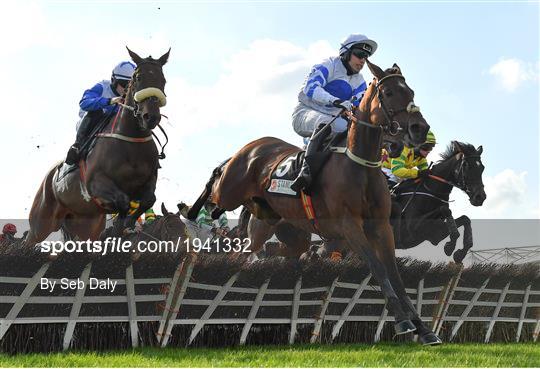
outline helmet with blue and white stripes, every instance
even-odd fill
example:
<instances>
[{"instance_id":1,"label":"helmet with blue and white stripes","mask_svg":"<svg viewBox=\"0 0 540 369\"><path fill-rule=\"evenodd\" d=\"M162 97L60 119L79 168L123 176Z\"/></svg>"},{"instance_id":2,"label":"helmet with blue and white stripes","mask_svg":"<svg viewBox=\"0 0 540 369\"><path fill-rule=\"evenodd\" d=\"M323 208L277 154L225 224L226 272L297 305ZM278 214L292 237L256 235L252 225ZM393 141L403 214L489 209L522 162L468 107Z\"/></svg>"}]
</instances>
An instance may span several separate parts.
<instances>
[{"instance_id":1,"label":"helmet with blue and white stripes","mask_svg":"<svg viewBox=\"0 0 540 369\"><path fill-rule=\"evenodd\" d=\"M136 66L132 62L128 61L124 61L115 66L112 72L112 79L115 80L131 80L131 78L135 70Z\"/></svg>"},{"instance_id":2,"label":"helmet with blue and white stripes","mask_svg":"<svg viewBox=\"0 0 540 369\"><path fill-rule=\"evenodd\" d=\"M364 35L360 34L351 34L342 41L340 47L339 51L339 55L342 56L353 48L360 48L366 52L370 56L374 54L378 46L376 42L368 38Z\"/></svg>"}]
</instances>

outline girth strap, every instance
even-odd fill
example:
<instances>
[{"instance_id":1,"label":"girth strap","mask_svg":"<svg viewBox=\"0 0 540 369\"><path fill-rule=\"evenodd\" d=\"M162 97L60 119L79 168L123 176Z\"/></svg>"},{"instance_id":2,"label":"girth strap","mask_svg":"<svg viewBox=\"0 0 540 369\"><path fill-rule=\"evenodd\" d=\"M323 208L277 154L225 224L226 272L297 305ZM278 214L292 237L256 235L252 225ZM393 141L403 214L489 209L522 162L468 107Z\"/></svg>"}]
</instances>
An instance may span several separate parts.
<instances>
[{"instance_id":1,"label":"girth strap","mask_svg":"<svg viewBox=\"0 0 540 369\"><path fill-rule=\"evenodd\" d=\"M381 160L377 161L370 161L362 158L356 155L349 150L345 147L331 147L328 149L332 152L338 153L340 154L344 154L353 161L363 166L374 168L381 167L382 163L382 161Z\"/></svg>"},{"instance_id":2,"label":"girth strap","mask_svg":"<svg viewBox=\"0 0 540 369\"><path fill-rule=\"evenodd\" d=\"M303 192L305 191L300 191L300 195L304 211L308 220L310 221L315 231L323 241L327 241L322 235L320 229L318 221L315 214L314 208L312 203L311 196L308 195Z\"/></svg>"}]
</instances>

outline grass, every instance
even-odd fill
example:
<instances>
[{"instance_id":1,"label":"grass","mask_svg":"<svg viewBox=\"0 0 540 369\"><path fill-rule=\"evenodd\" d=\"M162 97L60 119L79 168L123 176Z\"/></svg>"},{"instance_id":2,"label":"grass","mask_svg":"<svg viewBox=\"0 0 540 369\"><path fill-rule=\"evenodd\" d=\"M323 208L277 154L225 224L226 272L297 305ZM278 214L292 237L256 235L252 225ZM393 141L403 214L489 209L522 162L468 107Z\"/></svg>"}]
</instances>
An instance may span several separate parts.
<instances>
[{"instance_id":1,"label":"grass","mask_svg":"<svg viewBox=\"0 0 540 369\"><path fill-rule=\"evenodd\" d=\"M437 347L423 347L416 344L390 344L369 345L365 344L270 346L253 346L213 349L193 348L189 349L171 348L162 349L154 348L144 348L127 351L93 352L80 352L74 351L62 353L11 355L0 354L0 367L540 367L540 344L529 343L525 344L447 344Z\"/></svg>"}]
</instances>

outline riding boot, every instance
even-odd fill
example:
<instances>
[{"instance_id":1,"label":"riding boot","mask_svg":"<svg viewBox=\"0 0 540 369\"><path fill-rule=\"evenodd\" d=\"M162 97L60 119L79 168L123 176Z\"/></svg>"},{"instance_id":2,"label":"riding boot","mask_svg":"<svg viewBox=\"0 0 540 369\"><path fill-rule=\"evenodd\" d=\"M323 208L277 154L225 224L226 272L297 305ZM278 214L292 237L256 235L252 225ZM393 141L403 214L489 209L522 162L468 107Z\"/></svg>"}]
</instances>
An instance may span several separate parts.
<instances>
[{"instance_id":1,"label":"riding boot","mask_svg":"<svg viewBox=\"0 0 540 369\"><path fill-rule=\"evenodd\" d=\"M87 112L82 119L78 128L75 142L70 148L66 157L65 162L66 164L71 165L78 163L80 159L81 152L81 148L85 140L89 134L93 125L94 119L100 115L98 114L92 114L95 112Z\"/></svg>"},{"instance_id":2,"label":"riding boot","mask_svg":"<svg viewBox=\"0 0 540 369\"><path fill-rule=\"evenodd\" d=\"M321 134L317 134L325 125L320 125L314 132L307 146L304 160L300 171L297 178L293 182L290 187L293 191L298 192L303 189L307 189L311 184L313 178L316 173L312 173L309 163L309 161L313 159L313 157L319 150L326 137L332 132L330 128L325 129Z\"/></svg>"}]
</instances>

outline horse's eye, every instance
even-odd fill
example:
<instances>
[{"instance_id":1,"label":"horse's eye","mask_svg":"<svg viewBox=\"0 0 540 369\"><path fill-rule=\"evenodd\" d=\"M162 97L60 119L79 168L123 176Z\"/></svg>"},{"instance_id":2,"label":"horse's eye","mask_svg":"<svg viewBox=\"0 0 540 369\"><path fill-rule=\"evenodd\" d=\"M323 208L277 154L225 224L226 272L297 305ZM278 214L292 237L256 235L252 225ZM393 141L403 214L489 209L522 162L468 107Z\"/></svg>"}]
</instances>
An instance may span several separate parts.
<instances>
[{"instance_id":1,"label":"horse's eye","mask_svg":"<svg viewBox=\"0 0 540 369\"><path fill-rule=\"evenodd\" d=\"M393 92L390 90L388 90L384 92L385 96L389 97L393 96Z\"/></svg>"}]
</instances>

